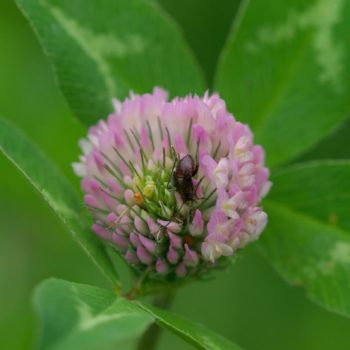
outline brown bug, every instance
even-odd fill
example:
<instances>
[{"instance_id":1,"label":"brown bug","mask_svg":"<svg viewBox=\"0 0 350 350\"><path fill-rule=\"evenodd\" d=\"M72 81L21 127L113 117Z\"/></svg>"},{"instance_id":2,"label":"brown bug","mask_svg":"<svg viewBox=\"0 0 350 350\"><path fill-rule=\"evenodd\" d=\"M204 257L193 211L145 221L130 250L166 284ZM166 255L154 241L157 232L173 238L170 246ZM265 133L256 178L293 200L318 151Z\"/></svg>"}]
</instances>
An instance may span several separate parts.
<instances>
[{"instance_id":1,"label":"brown bug","mask_svg":"<svg viewBox=\"0 0 350 350\"><path fill-rule=\"evenodd\" d=\"M179 160L173 173L173 182L176 190L180 195L184 203L185 202L191 201L194 199L197 187L200 184L197 184L195 189L192 181L192 177L196 175L199 167L198 162L195 162L191 155L188 154Z\"/></svg>"}]
</instances>

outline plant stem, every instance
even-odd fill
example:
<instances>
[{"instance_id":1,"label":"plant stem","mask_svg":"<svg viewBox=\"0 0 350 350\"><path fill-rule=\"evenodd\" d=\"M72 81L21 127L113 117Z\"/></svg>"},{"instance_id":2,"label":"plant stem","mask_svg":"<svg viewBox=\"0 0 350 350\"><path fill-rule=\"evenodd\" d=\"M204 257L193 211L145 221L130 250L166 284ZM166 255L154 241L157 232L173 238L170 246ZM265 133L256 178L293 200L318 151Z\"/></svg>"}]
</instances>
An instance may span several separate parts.
<instances>
[{"instance_id":1,"label":"plant stem","mask_svg":"<svg viewBox=\"0 0 350 350\"><path fill-rule=\"evenodd\" d=\"M155 350L160 337L162 329L155 323L152 323L141 337L138 343L137 350ZM165 309L169 308L173 299L173 292L166 290L162 294L155 297L153 304L157 307Z\"/></svg>"}]
</instances>

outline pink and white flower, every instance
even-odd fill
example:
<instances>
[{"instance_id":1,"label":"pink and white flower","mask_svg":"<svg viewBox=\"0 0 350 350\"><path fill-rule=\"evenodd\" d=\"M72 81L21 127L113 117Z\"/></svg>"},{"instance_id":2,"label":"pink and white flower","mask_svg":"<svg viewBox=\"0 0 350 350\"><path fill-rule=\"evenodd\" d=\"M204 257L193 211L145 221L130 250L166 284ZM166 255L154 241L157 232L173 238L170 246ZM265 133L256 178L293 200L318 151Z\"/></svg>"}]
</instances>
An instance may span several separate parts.
<instances>
[{"instance_id":1,"label":"pink and white flower","mask_svg":"<svg viewBox=\"0 0 350 350\"><path fill-rule=\"evenodd\" d=\"M115 111L90 129L87 138L79 142L82 152L78 163L73 164L74 172L82 178L82 188L85 194L84 201L96 221L92 228L99 237L114 247L137 272L148 271L153 278L170 281L176 278L194 277L220 265L220 261L234 255L236 251L258 238L266 225L268 215L258 206L261 199L270 190L269 171L264 165L264 150L253 143L253 136L248 126L237 121L227 112L225 103L218 95L188 96L168 101L167 92L156 87L152 94L137 95L132 93L124 102L113 100ZM189 198L185 198L175 178L178 176L176 170L181 160L189 154L198 168L198 172L191 172L187 189L190 193Z\"/></svg>"}]
</instances>

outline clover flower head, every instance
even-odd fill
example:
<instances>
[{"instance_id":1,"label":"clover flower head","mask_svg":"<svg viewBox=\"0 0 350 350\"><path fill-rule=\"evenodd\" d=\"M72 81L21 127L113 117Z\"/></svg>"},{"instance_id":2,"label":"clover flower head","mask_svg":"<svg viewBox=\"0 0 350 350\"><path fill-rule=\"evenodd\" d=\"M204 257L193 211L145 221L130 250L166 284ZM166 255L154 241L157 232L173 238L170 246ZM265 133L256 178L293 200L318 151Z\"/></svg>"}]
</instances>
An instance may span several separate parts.
<instances>
[{"instance_id":1,"label":"clover flower head","mask_svg":"<svg viewBox=\"0 0 350 350\"><path fill-rule=\"evenodd\" d=\"M72 164L76 174L82 177L82 188L85 194L85 202L95 220L93 230L102 239L111 244L138 273L147 272L149 278L168 281L201 276L209 270L220 266L240 249L258 238L267 223L267 215L259 206L260 200L269 190L271 184L268 180L269 172L264 165L264 150L253 143L252 133L247 126L237 121L227 112L225 103L218 95L188 96L168 101L167 92L156 87L152 94L137 95L132 93L124 102L114 101L115 110L109 117L90 128L87 139L80 141L81 151L80 162Z\"/></svg>"}]
</instances>

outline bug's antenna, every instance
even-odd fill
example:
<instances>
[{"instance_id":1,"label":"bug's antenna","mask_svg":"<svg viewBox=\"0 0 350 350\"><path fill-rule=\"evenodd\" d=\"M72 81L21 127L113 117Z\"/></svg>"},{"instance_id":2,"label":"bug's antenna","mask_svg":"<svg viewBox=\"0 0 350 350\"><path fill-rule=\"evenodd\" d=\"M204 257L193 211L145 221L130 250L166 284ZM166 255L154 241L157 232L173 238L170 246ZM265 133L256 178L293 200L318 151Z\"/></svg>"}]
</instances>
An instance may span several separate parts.
<instances>
[{"instance_id":1,"label":"bug's antenna","mask_svg":"<svg viewBox=\"0 0 350 350\"><path fill-rule=\"evenodd\" d=\"M171 144L171 149L170 147L171 153L173 153L175 155L175 159L171 172L170 176L168 180L166 188L169 189L169 185L171 180L172 180L174 172L177 166L179 160L179 156L176 152L173 146Z\"/></svg>"},{"instance_id":2,"label":"bug's antenna","mask_svg":"<svg viewBox=\"0 0 350 350\"><path fill-rule=\"evenodd\" d=\"M199 154L200 140L202 139L198 138L197 143L196 149L195 164L195 168L192 175L195 176L197 174L199 167Z\"/></svg>"}]
</instances>

